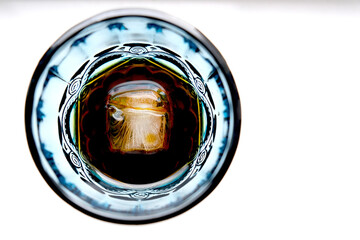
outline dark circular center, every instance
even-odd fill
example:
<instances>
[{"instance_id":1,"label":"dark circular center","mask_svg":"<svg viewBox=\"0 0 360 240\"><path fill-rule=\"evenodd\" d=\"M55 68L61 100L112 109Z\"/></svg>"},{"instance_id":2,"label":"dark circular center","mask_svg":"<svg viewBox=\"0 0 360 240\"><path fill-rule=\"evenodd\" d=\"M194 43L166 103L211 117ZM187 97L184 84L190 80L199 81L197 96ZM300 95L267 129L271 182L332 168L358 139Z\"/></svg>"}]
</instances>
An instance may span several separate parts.
<instances>
[{"instance_id":1,"label":"dark circular center","mask_svg":"<svg viewBox=\"0 0 360 240\"><path fill-rule=\"evenodd\" d=\"M80 92L77 103L77 135L78 147L82 156L92 168L97 173L115 180L131 184L147 184L163 180L186 168L198 150L200 134L200 118L199 99L191 85L185 78L166 66L143 57L139 57L111 67L89 79Z\"/></svg>"}]
</instances>

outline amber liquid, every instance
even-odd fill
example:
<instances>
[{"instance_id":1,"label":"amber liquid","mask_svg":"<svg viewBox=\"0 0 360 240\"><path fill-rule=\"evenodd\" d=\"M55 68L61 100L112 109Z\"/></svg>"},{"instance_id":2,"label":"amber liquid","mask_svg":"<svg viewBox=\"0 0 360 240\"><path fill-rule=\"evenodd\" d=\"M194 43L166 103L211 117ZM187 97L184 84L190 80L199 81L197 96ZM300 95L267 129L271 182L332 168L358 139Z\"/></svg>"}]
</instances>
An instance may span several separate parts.
<instances>
[{"instance_id":1,"label":"amber liquid","mask_svg":"<svg viewBox=\"0 0 360 240\"><path fill-rule=\"evenodd\" d=\"M170 69L145 59L133 59L125 64L113 67L88 83L82 90L77 103L77 131L78 147L83 158L95 169L110 178L124 183L135 184L147 184L163 180L175 173L191 162L199 147L200 125L200 117L199 100L192 88L184 79ZM126 151L114 147L111 141L108 123L108 117L109 91L118 85L126 82L137 83L146 80L160 85L166 94L166 100L162 107L166 113L166 121L163 147L149 151L138 149L131 151Z\"/></svg>"}]
</instances>

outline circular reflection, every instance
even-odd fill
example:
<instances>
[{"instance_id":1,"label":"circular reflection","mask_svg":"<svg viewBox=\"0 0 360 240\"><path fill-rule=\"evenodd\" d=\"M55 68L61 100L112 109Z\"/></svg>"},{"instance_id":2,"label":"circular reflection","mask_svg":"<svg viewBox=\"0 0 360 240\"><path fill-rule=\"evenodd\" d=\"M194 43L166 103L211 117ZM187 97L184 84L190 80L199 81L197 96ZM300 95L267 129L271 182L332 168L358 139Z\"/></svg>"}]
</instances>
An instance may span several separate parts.
<instances>
[{"instance_id":1,"label":"circular reflection","mask_svg":"<svg viewBox=\"0 0 360 240\"><path fill-rule=\"evenodd\" d=\"M77 209L97 218L113 222L128 223L146 223L165 219L186 211L207 196L221 180L230 164L236 149L240 130L240 102L234 81L224 60L214 46L197 30L165 14L150 10L128 9L103 13L76 26L63 35L46 53L39 63L31 81L26 102L26 130L29 146L36 165L47 182L58 195Z\"/></svg>"}]
</instances>

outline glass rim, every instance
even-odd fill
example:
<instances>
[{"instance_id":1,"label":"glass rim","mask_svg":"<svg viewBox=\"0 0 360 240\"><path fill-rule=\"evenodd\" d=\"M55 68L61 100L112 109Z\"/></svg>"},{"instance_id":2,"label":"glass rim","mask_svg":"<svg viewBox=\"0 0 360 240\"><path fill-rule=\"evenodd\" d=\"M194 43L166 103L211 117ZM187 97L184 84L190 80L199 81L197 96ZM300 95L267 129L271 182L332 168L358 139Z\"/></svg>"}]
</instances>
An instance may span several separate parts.
<instances>
[{"instance_id":1,"label":"glass rim","mask_svg":"<svg viewBox=\"0 0 360 240\"><path fill-rule=\"evenodd\" d=\"M54 42L45 53L39 62L30 81L26 98L25 109L25 126L28 145L33 159L37 168L46 182L57 195L74 208L92 217L109 222L125 224L141 224L157 222L176 216L188 210L196 205L209 195L216 187L220 182L228 169L234 156L239 141L241 121L241 113L240 100L234 79L225 60L216 48L199 30L183 21L163 12L149 9L130 8L128 9L120 9L107 11L89 18L81 22L70 29ZM234 122L232 137L229 142L229 149L227 155L223 164L206 191L200 196L188 205L177 211L161 217L143 220L126 220L114 219L109 217L105 217L85 209L71 201L60 189L54 181L50 178L42 165L33 134L32 129L32 115L34 104L34 94L38 80L45 69L49 61L59 47L82 30L84 28L96 23L117 18L126 17L132 17L130 16L151 18L165 22L180 28L200 42L209 52L214 58L225 77L225 80L229 86L230 96L232 100L233 110Z\"/></svg>"}]
</instances>

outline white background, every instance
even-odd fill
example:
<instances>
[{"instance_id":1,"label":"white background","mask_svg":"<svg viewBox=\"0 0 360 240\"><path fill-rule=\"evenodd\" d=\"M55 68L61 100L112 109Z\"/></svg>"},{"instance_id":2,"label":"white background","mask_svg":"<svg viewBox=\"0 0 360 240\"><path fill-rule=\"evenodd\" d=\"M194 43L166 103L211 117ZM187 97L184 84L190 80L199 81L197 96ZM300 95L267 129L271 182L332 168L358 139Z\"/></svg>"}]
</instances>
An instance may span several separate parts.
<instances>
[{"instance_id":1,"label":"white background","mask_svg":"<svg viewBox=\"0 0 360 240\"><path fill-rule=\"evenodd\" d=\"M0 139L1 143L0 186L0 239L262 239L360 239L360 1L209 1L135 1L131 2L113 1L0 1ZM102 11L132 6L139 6L162 10L188 22L204 33L222 53L234 75L241 98L243 119L239 146L232 164L224 179L212 194L194 208L179 216L159 223L137 226L131 226L108 223L87 216L68 205L49 188L37 170L28 151L24 128L24 105L28 85L39 60L51 44L63 33L77 23Z\"/></svg>"}]
</instances>

